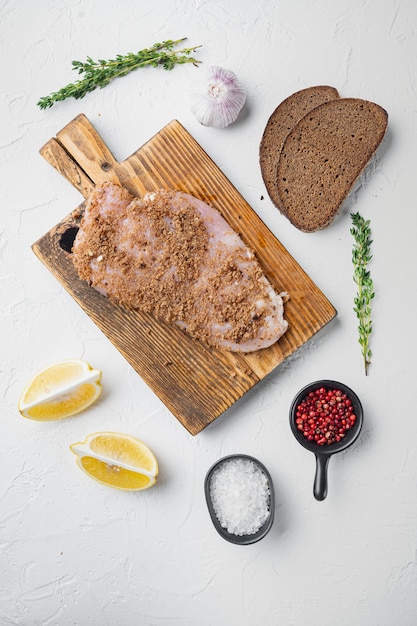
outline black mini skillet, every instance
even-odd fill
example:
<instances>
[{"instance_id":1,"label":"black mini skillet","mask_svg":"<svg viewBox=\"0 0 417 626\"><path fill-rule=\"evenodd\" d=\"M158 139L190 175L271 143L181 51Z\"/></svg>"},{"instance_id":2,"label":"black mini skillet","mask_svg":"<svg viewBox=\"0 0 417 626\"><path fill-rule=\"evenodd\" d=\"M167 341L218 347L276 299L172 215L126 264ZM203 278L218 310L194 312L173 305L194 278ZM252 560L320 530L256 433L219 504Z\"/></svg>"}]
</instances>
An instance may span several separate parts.
<instances>
[{"instance_id":1,"label":"black mini skillet","mask_svg":"<svg viewBox=\"0 0 417 626\"><path fill-rule=\"evenodd\" d=\"M315 454L316 460L316 469L313 486L313 493L315 498L320 501L326 498L328 489L327 472L328 464L331 456L336 453L340 452L352 445L359 435L363 424L363 410L362 405L357 395L347 386L342 383L330 380L319 380L307 385L298 392L291 405L289 414L290 420L290 426L295 437L302 446ZM352 403L354 412L357 418L352 428L348 430L342 440L328 445L320 445L313 441L309 441L297 427L296 420L296 409L298 405L311 391L314 391L322 387L329 389L339 389L348 396Z\"/></svg>"}]
</instances>

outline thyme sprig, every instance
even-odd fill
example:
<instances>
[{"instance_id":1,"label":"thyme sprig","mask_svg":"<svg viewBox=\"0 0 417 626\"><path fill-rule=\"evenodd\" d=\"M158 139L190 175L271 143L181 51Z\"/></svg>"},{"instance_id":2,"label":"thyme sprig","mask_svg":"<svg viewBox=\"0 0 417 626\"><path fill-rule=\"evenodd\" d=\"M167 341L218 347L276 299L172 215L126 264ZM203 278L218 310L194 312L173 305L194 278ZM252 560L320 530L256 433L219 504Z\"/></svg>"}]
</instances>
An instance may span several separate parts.
<instances>
[{"instance_id":1,"label":"thyme sprig","mask_svg":"<svg viewBox=\"0 0 417 626\"><path fill-rule=\"evenodd\" d=\"M182 43L186 38L175 40L167 40L161 43L157 43L136 53L129 53L125 55L117 55L115 59L94 61L91 57L87 57L86 62L72 61L72 69L77 70L79 75L83 75L82 79L76 81L47 96L41 98L37 103L41 110L52 107L54 103L70 98L81 99L88 93L98 88L102 88L115 78L124 76L140 67L150 66L154 67L161 66L166 70L172 70L175 65L189 63L196 65L201 62L190 56L195 50L202 46L186 47L174 51L175 46Z\"/></svg>"},{"instance_id":2,"label":"thyme sprig","mask_svg":"<svg viewBox=\"0 0 417 626\"><path fill-rule=\"evenodd\" d=\"M375 295L373 281L367 267L372 258L371 249L372 240L371 237L370 220L365 220L358 212L351 215L352 225L351 232L355 241L352 252L352 261L354 268L353 278L358 288L357 294L354 299L354 310L359 321L358 329L359 333L358 341L361 346L361 350L363 358L365 373L367 376L369 366L371 362L372 353L370 347L370 336L372 332L371 303Z\"/></svg>"}]
</instances>

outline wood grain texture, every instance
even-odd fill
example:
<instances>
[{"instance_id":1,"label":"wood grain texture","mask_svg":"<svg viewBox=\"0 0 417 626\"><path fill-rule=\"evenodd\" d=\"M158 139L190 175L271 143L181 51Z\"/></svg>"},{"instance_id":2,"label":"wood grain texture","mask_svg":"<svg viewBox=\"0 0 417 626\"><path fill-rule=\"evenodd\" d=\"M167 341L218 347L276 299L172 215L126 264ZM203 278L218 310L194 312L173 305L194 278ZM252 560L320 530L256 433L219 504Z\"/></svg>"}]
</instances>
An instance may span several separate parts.
<instances>
[{"instance_id":1,"label":"wood grain texture","mask_svg":"<svg viewBox=\"0 0 417 626\"><path fill-rule=\"evenodd\" d=\"M255 252L267 276L278 292L287 291L291 299L285 304L285 315L290 328L274 346L246 355L214 350L191 338L178 329L157 320L150 315L117 306L80 280L74 268L66 240L77 226L83 211L83 203L33 245L34 252L128 361L174 415L193 436L200 432L336 316L334 307L262 221L201 147L178 121L172 121L126 160L118 163L86 117L80 114L41 149L41 155L87 198L94 185L106 180L120 183L137 196L159 188L176 189L192 194L215 207Z\"/></svg>"}]
</instances>

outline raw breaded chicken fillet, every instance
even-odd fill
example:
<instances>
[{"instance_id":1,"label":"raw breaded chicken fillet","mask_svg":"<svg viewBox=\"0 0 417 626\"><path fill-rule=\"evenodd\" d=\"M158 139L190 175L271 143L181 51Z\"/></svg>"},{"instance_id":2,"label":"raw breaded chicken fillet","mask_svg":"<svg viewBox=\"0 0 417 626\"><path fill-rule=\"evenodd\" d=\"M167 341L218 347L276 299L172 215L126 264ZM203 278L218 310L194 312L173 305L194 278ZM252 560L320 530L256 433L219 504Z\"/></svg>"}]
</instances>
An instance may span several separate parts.
<instances>
[{"instance_id":1,"label":"raw breaded chicken fillet","mask_svg":"<svg viewBox=\"0 0 417 626\"><path fill-rule=\"evenodd\" d=\"M289 326L283 316L283 300L287 294L277 294L265 276L257 259L217 210L189 194L175 191L160 191L149 193L141 199L134 197L120 186L108 182L96 187L86 204L85 212L73 246L73 261L80 277L109 298L124 306L142 310L170 323L176 324L191 336L213 347L230 351L249 352L270 346L278 340Z\"/></svg>"}]
</instances>

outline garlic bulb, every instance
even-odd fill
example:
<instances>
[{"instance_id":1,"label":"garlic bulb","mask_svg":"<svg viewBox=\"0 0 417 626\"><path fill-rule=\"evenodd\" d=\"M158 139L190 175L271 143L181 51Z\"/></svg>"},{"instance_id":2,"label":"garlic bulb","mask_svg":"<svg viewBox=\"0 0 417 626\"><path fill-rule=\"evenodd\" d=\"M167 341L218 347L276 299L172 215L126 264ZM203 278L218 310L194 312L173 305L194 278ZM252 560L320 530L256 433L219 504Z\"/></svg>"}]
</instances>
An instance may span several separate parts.
<instances>
[{"instance_id":1,"label":"garlic bulb","mask_svg":"<svg viewBox=\"0 0 417 626\"><path fill-rule=\"evenodd\" d=\"M234 73L230 70L215 66L211 66L206 69L200 67L198 71L199 77L193 83L190 97L191 103L191 109L197 119L202 125L218 128L224 128L236 120L246 100L246 94L242 85Z\"/></svg>"}]
</instances>

